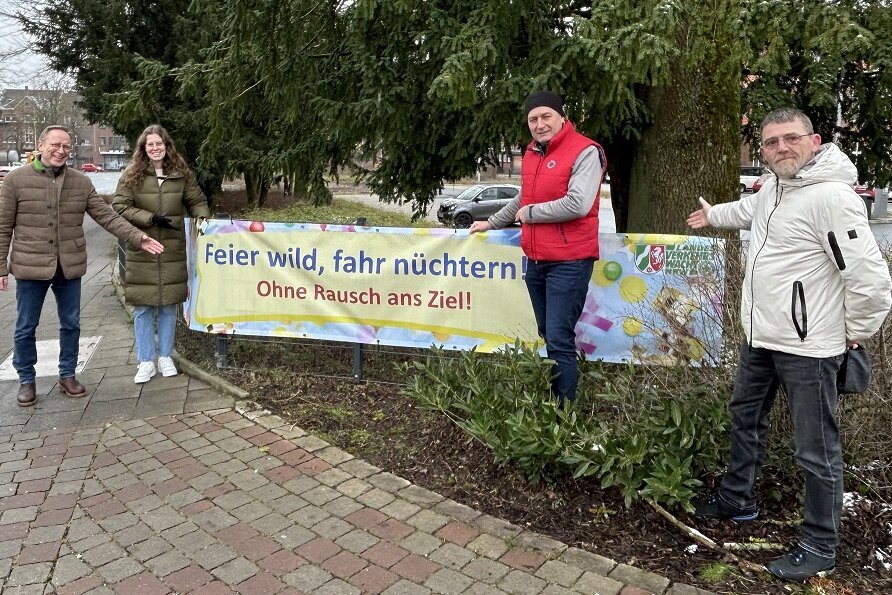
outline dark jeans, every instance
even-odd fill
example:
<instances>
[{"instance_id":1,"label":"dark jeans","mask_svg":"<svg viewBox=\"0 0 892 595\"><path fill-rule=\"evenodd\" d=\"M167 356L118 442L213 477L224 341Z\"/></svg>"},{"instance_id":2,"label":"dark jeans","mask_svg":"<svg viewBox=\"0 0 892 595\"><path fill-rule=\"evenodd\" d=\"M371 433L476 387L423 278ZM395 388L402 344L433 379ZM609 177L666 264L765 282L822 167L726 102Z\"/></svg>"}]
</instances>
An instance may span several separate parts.
<instances>
[{"instance_id":1,"label":"dark jeans","mask_svg":"<svg viewBox=\"0 0 892 595\"><path fill-rule=\"evenodd\" d=\"M38 280L16 279L17 316L14 334L14 350L13 365L22 384L35 383L35 366L37 362L36 341L36 331L47 292L51 287L55 296L60 327L60 335L59 378L74 377L78 358L80 331L79 319L81 294L81 278L65 279L60 266L51 280Z\"/></svg>"},{"instance_id":2,"label":"dark jeans","mask_svg":"<svg viewBox=\"0 0 892 595\"><path fill-rule=\"evenodd\" d=\"M562 402L564 398L575 400L577 385L577 353L575 337L575 327L582 313L595 259L578 260L545 262L529 260L525 279L533 308L539 335L545 339L548 357L556 362L553 370L552 393Z\"/></svg>"},{"instance_id":3,"label":"dark jeans","mask_svg":"<svg viewBox=\"0 0 892 595\"><path fill-rule=\"evenodd\" d=\"M838 532L843 492L843 461L836 415L837 401L836 378L842 357L812 358L759 348L752 348L745 344L741 348L738 371L730 407L731 419L730 463L719 488L720 496L740 507L755 507L754 483L764 457L769 427L768 418L779 384L784 386L794 426L795 459L805 475L805 495L804 518L800 528L800 543L805 549L821 556L834 557L839 541Z\"/></svg>"}]
</instances>

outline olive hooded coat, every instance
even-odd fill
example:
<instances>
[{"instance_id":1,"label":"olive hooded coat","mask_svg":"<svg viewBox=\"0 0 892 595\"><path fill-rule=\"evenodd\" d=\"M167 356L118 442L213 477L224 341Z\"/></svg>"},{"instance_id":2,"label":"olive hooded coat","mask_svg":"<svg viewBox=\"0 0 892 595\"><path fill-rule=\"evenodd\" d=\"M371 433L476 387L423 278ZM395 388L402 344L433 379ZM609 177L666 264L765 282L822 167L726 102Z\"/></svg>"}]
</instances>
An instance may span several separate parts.
<instances>
[{"instance_id":1,"label":"olive hooded coat","mask_svg":"<svg viewBox=\"0 0 892 595\"><path fill-rule=\"evenodd\" d=\"M135 226L143 230L150 236L164 245L163 254L155 255L128 247L126 255L125 290L125 301L131 305L159 306L183 303L187 295L186 247L184 217L210 217L207 201L191 173L171 172L160 182L151 163L140 187L136 191L119 182L112 205L117 212ZM157 226L151 217L157 214L170 219L173 229Z\"/></svg>"}]
</instances>

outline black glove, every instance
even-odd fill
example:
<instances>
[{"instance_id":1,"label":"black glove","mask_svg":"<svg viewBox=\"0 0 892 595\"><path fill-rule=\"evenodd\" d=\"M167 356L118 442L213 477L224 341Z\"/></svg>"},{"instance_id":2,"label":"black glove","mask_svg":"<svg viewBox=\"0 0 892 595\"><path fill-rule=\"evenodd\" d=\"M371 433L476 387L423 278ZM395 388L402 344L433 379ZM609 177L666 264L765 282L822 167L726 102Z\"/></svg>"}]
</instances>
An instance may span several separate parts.
<instances>
[{"instance_id":1,"label":"black glove","mask_svg":"<svg viewBox=\"0 0 892 595\"><path fill-rule=\"evenodd\" d=\"M156 225L163 228L176 229L172 224L171 219L158 214L152 214L152 222Z\"/></svg>"}]
</instances>

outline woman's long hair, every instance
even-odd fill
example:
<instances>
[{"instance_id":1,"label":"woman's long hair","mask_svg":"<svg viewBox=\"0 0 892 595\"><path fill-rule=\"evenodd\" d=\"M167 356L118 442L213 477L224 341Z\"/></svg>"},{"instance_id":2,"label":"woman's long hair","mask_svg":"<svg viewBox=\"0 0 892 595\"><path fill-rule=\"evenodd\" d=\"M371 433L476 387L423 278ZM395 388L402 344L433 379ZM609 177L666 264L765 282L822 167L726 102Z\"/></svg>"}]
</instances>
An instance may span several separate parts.
<instances>
[{"instance_id":1,"label":"woman's long hair","mask_svg":"<svg viewBox=\"0 0 892 595\"><path fill-rule=\"evenodd\" d=\"M190 168L176 150L173 140L165 129L156 123L147 127L141 134L137 141L130 163L122 177L123 184L132 190L136 191L141 187L151 160L147 155L145 147L148 135L153 134L159 135L165 144L165 155L162 161L162 167L165 175L177 172L187 177L192 175Z\"/></svg>"}]
</instances>

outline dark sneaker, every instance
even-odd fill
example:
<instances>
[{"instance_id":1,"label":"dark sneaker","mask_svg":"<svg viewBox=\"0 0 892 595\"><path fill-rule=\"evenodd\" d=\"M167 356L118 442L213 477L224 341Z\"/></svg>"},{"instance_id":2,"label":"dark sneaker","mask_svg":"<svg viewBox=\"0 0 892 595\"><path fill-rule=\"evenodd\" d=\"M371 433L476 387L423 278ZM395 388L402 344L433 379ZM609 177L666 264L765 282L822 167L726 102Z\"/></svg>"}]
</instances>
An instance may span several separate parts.
<instances>
[{"instance_id":1,"label":"dark sneaker","mask_svg":"<svg viewBox=\"0 0 892 595\"><path fill-rule=\"evenodd\" d=\"M808 552L799 545L790 552L768 563L766 567L769 573L783 580L797 582L803 582L814 576L823 577L833 573L835 569L835 559L821 556Z\"/></svg>"},{"instance_id":2,"label":"dark sneaker","mask_svg":"<svg viewBox=\"0 0 892 595\"><path fill-rule=\"evenodd\" d=\"M758 507L746 508L741 508L727 501L715 493L707 497L698 499L693 502L695 507L694 516L701 519L718 519L740 521L751 521L758 517Z\"/></svg>"}]
</instances>

